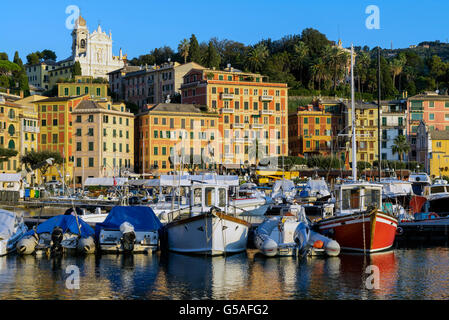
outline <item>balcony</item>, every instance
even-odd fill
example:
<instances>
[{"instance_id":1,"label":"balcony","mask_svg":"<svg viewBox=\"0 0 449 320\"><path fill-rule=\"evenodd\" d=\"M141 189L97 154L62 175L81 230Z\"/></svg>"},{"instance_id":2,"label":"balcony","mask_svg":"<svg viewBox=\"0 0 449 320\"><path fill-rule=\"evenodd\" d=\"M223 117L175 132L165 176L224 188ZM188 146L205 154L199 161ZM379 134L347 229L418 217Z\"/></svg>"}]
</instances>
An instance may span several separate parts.
<instances>
[{"instance_id":1,"label":"balcony","mask_svg":"<svg viewBox=\"0 0 449 320\"><path fill-rule=\"evenodd\" d=\"M273 96L269 95L263 95L261 96L260 97L260 101L271 101L273 100Z\"/></svg>"},{"instance_id":2,"label":"balcony","mask_svg":"<svg viewBox=\"0 0 449 320\"><path fill-rule=\"evenodd\" d=\"M234 138L234 142L237 143L244 143L246 139L244 138Z\"/></svg>"},{"instance_id":3,"label":"balcony","mask_svg":"<svg viewBox=\"0 0 449 320\"><path fill-rule=\"evenodd\" d=\"M26 132L34 133L38 133L40 132L39 127L23 126L23 131Z\"/></svg>"},{"instance_id":4,"label":"balcony","mask_svg":"<svg viewBox=\"0 0 449 320\"><path fill-rule=\"evenodd\" d=\"M224 158L234 158L234 155L231 153L225 153L224 156Z\"/></svg>"},{"instance_id":5,"label":"balcony","mask_svg":"<svg viewBox=\"0 0 449 320\"><path fill-rule=\"evenodd\" d=\"M262 124L253 124L252 123L251 128L256 129L260 129L264 128L264 125Z\"/></svg>"},{"instance_id":6,"label":"balcony","mask_svg":"<svg viewBox=\"0 0 449 320\"><path fill-rule=\"evenodd\" d=\"M221 93L221 99L232 99L234 98L234 94L228 93Z\"/></svg>"},{"instance_id":7,"label":"balcony","mask_svg":"<svg viewBox=\"0 0 449 320\"><path fill-rule=\"evenodd\" d=\"M274 111L272 110L260 110L260 115L273 115Z\"/></svg>"},{"instance_id":8,"label":"balcony","mask_svg":"<svg viewBox=\"0 0 449 320\"><path fill-rule=\"evenodd\" d=\"M234 109L230 108L222 108L221 111L223 113L234 113Z\"/></svg>"},{"instance_id":9,"label":"balcony","mask_svg":"<svg viewBox=\"0 0 449 320\"><path fill-rule=\"evenodd\" d=\"M242 123L235 123L230 126L234 129L244 129L245 125Z\"/></svg>"}]
</instances>

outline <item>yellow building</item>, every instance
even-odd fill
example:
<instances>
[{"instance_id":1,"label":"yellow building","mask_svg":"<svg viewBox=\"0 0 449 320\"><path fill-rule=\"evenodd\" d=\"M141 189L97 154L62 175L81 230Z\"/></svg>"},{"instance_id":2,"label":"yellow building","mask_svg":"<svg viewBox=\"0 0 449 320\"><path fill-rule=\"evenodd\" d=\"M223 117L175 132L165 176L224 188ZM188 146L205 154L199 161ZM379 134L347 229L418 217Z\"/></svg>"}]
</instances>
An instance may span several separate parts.
<instances>
[{"instance_id":1,"label":"yellow building","mask_svg":"<svg viewBox=\"0 0 449 320\"><path fill-rule=\"evenodd\" d=\"M73 180L73 158L74 154L73 141L73 135L74 133L72 112L80 102L89 98L88 95L73 97L53 97L37 101L35 103L37 107L40 130L38 134L38 151L46 150L60 153L63 157L65 161L65 165L61 166L52 166L48 171L43 178L44 181L57 180L61 181L61 176L64 176L66 182Z\"/></svg>"},{"instance_id":2,"label":"yellow building","mask_svg":"<svg viewBox=\"0 0 449 320\"><path fill-rule=\"evenodd\" d=\"M417 161L424 165L424 170L433 178L445 176L449 176L449 132L445 130L437 130L427 125L424 121L420 121L416 131Z\"/></svg>"},{"instance_id":3,"label":"yellow building","mask_svg":"<svg viewBox=\"0 0 449 320\"><path fill-rule=\"evenodd\" d=\"M136 153L136 163L140 173L165 173L174 169L178 170L182 160L183 167L192 167L215 168L219 158L218 124L219 114L212 112L202 111L197 105L187 104L172 104L162 103L151 106L145 111L137 115L136 132L137 136Z\"/></svg>"},{"instance_id":4,"label":"yellow building","mask_svg":"<svg viewBox=\"0 0 449 320\"><path fill-rule=\"evenodd\" d=\"M58 90L58 97L70 97L84 95L88 95L92 98L96 99L103 98L108 98L108 89L109 85L106 79L94 79L90 76L75 76L75 80L67 80L63 82L57 82Z\"/></svg>"},{"instance_id":5,"label":"yellow building","mask_svg":"<svg viewBox=\"0 0 449 320\"><path fill-rule=\"evenodd\" d=\"M19 153L5 162L0 162L0 172L5 173L16 173L20 168L20 156L21 142L20 138L21 134L21 125L20 116L22 113L22 107L18 104L7 100L0 96L0 147L16 150Z\"/></svg>"},{"instance_id":6,"label":"yellow building","mask_svg":"<svg viewBox=\"0 0 449 320\"><path fill-rule=\"evenodd\" d=\"M361 161L368 162L372 165L375 160L378 160L378 106L374 104L356 102L355 105L356 125L357 161ZM352 145L351 141L352 123L352 116L351 103L347 103L347 115L346 128L349 135L349 141L347 141L347 147L349 151L349 159L352 159Z\"/></svg>"},{"instance_id":7,"label":"yellow building","mask_svg":"<svg viewBox=\"0 0 449 320\"><path fill-rule=\"evenodd\" d=\"M124 175L134 171L134 115L126 109L125 104L114 104L110 101L103 101L83 100L74 109L72 113L74 140L74 160L75 164L74 171L75 183L79 188L88 177L108 177Z\"/></svg>"}]
</instances>

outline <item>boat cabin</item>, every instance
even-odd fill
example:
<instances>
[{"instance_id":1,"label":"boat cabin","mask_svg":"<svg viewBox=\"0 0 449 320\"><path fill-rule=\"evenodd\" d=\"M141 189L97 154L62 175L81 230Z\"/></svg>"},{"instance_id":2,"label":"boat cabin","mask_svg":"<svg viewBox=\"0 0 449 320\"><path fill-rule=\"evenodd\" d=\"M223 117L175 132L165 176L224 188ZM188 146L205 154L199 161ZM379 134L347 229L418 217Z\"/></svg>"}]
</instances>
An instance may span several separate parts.
<instances>
[{"instance_id":1,"label":"boat cabin","mask_svg":"<svg viewBox=\"0 0 449 320\"><path fill-rule=\"evenodd\" d=\"M224 212L226 211L228 202L228 186L219 184L211 184L193 183L190 188L190 193L192 209L191 210L192 214L199 214L210 210L214 206L220 208Z\"/></svg>"},{"instance_id":2,"label":"boat cabin","mask_svg":"<svg viewBox=\"0 0 449 320\"><path fill-rule=\"evenodd\" d=\"M336 192L336 214L351 214L368 210L369 207L376 207L381 209L382 205L382 185L366 183L345 183L338 186Z\"/></svg>"},{"instance_id":3,"label":"boat cabin","mask_svg":"<svg viewBox=\"0 0 449 320\"><path fill-rule=\"evenodd\" d=\"M446 180L436 180L434 184L425 187L424 190L423 196L429 196L434 194L449 193L449 186Z\"/></svg>"}]
</instances>

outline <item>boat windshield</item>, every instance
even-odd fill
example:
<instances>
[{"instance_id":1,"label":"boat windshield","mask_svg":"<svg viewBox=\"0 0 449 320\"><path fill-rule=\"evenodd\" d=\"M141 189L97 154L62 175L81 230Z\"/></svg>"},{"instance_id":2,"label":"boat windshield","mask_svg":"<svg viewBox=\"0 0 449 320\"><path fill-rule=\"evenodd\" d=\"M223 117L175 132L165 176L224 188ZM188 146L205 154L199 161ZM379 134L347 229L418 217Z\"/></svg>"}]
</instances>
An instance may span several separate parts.
<instances>
[{"instance_id":1,"label":"boat windshield","mask_svg":"<svg viewBox=\"0 0 449 320\"><path fill-rule=\"evenodd\" d=\"M365 207L370 207L368 206L380 208L380 202L379 204L380 194L380 190L376 189L365 189Z\"/></svg>"},{"instance_id":2,"label":"boat windshield","mask_svg":"<svg viewBox=\"0 0 449 320\"><path fill-rule=\"evenodd\" d=\"M439 193L443 193L447 191L446 190L445 186L435 186L431 187L431 194Z\"/></svg>"},{"instance_id":3,"label":"boat windshield","mask_svg":"<svg viewBox=\"0 0 449 320\"><path fill-rule=\"evenodd\" d=\"M355 209L359 209L360 207L360 189L344 189L341 201L342 201L342 209L344 210Z\"/></svg>"},{"instance_id":4,"label":"boat windshield","mask_svg":"<svg viewBox=\"0 0 449 320\"><path fill-rule=\"evenodd\" d=\"M226 189L224 188L219 188L219 205L217 206L221 207L225 207L226 205Z\"/></svg>"}]
</instances>

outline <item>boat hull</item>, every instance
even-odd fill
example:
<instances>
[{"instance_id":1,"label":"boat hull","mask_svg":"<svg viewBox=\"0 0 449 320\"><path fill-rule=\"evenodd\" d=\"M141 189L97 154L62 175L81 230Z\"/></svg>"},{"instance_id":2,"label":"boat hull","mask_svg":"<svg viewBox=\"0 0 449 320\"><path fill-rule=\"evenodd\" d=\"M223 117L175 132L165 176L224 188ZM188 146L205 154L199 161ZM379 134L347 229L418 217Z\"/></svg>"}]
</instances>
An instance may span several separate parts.
<instances>
[{"instance_id":1,"label":"boat hull","mask_svg":"<svg viewBox=\"0 0 449 320\"><path fill-rule=\"evenodd\" d=\"M395 218L379 211L376 211L363 215L359 213L329 218L318 221L317 225L319 232L337 241L343 251L354 251L358 252L371 253L390 249L393 245L396 233L398 223Z\"/></svg>"},{"instance_id":2,"label":"boat hull","mask_svg":"<svg viewBox=\"0 0 449 320\"><path fill-rule=\"evenodd\" d=\"M248 232L250 224L243 220L221 213L204 213L199 215L176 221L166 225L167 239L168 249L175 252L193 254L220 255L230 253L236 253L245 251L247 246Z\"/></svg>"}]
</instances>

